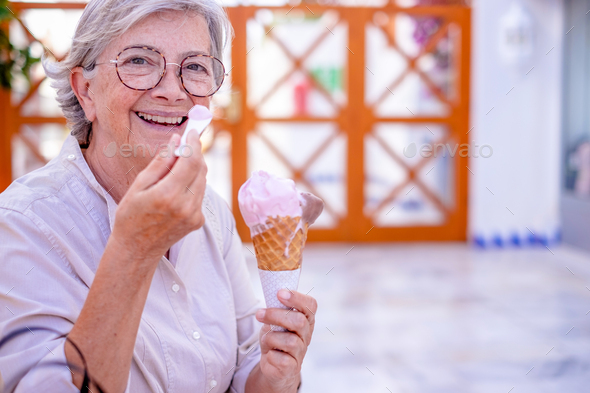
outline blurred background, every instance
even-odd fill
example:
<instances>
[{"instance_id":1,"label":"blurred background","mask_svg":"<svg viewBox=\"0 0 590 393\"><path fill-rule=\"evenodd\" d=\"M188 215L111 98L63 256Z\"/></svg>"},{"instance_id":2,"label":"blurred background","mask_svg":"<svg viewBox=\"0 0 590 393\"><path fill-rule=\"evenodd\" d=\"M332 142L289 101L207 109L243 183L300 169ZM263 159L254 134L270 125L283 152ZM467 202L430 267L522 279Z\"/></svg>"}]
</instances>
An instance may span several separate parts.
<instances>
[{"instance_id":1,"label":"blurred background","mask_svg":"<svg viewBox=\"0 0 590 393\"><path fill-rule=\"evenodd\" d=\"M236 34L223 59L229 76L213 101L215 120L203 136L209 183L237 211L237 191L253 170L263 169L295 180L300 189L312 192L325 200L326 210L311 230L299 290L315 296L320 304L315 335L303 371L303 392L544 392L585 392L590 370L590 114L590 0L316 0L288 2L281 0L223 0ZM0 139L0 189L55 157L69 131L38 59L44 51L57 60L66 56L75 27L86 2L21 2L3 2L0 44ZM262 298L254 257L245 249L253 283ZM238 213L238 229L248 249L249 232Z\"/></svg>"}]
</instances>

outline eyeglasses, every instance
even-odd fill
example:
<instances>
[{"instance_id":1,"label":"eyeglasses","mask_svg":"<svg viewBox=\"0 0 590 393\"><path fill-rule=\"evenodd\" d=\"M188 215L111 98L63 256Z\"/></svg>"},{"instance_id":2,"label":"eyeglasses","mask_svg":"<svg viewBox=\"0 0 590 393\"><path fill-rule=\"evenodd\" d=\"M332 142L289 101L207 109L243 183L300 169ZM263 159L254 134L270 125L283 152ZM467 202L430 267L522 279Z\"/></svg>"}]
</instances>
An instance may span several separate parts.
<instances>
[{"instance_id":1,"label":"eyeglasses","mask_svg":"<svg viewBox=\"0 0 590 393\"><path fill-rule=\"evenodd\" d=\"M179 67L178 75L186 92L194 97L209 97L219 90L226 76L224 66L220 60L210 55L192 55L185 58L180 64L167 62L164 56L155 49L142 46L132 46L124 49L118 54L116 60L111 60L107 63L99 63L95 65L115 64L117 74L121 82L127 87L134 90L143 91L150 90L158 86L165 74L167 65L172 64Z\"/></svg>"}]
</instances>

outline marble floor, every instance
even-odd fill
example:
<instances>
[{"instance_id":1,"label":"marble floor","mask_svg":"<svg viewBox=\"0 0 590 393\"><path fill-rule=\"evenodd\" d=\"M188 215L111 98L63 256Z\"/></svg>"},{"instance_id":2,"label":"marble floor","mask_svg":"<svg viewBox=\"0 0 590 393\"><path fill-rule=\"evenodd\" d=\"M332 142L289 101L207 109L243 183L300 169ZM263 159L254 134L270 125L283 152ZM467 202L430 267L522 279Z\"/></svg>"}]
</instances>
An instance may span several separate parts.
<instances>
[{"instance_id":1,"label":"marble floor","mask_svg":"<svg viewBox=\"0 0 590 393\"><path fill-rule=\"evenodd\" d=\"M311 244L306 248L299 290L314 295L319 304L315 334L303 367L303 393L330 392L435 393L501 393L590 392L590 255L568 247L496 250L478 250L464 244L445 243L441 244L419 244L368 245L354 244ZM262 295L254 257L245 250L255 289Z\"/></svg>"}]
</instances>

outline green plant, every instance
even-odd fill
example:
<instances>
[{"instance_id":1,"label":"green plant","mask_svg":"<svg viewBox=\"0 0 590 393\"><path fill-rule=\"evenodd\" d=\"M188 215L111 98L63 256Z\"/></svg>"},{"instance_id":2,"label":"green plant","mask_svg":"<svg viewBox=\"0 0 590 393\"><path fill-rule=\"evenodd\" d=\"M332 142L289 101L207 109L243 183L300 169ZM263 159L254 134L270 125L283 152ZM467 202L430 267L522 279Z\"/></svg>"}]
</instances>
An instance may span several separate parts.
<instances>
[{"instance_id":1,"label":"green plant","mask_svg":"<svg viewBox=\"0 0 590 393\"><path fill-rule=\"evenodd\" d=\"M12 82L15 74L20 73L30 82L30 68L41 59L32 55L30 51L30 47L20 48L14 47L10 41L8 34L8 25L11 20L17 20L20 22L14 13L8 8L8 0L0 0L0 86L5 89L10 89L12 86Z\"/></svg>"}]
</instances>

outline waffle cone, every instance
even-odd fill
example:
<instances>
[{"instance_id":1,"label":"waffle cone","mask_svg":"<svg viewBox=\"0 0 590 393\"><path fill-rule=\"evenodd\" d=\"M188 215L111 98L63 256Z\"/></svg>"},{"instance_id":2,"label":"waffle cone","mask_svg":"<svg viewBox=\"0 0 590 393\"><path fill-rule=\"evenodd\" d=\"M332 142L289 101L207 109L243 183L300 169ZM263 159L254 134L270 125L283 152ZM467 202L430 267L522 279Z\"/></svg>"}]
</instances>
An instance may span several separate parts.
<instances>
[{"instance_id":1,"label":"waffle cone","mask_svg":"<svg viewBox=\"0 0 590 393\"><path fill-rule=\"evenodd\" d=\"M301 267L302 253L306 240L308 227L307 223L298 228L301 217L268 217L264 230L252 237L255 250L258 268L262 270L279 271L288 271L297 269Z\"/></svg>"}]
</instances>

